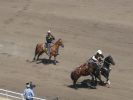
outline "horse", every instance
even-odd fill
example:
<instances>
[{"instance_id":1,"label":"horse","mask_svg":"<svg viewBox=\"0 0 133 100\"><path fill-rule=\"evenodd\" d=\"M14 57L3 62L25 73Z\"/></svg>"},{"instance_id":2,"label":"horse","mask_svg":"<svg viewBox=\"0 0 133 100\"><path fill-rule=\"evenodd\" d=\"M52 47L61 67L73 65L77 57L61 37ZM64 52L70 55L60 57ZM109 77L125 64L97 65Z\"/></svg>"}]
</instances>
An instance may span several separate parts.
<instances>
[{"instance_id":1,"label":"horse","mask_svg":"<svg viewBox=\"0 0 133 100\"><path fill-rule=\"evenodd\" d=\"M110 55L106 57L103 62L103 65L100 70L101 71L101 75L105 77L106 79L106 85L107 83L110 87L110 83L109 76L111 70L110 66L113 65L115 65L115 63L111 55Z\"/></svg>"},{"instance_id":2,"label":"horse","mask_svg":"<svg viewBox=\"0 0 133 100\"><path fill-rule=\"evenodd\" d=\"M100 80L101 83L103 83L103 81L101 80L101 76L100 73L97 73L97 75L96 74L94 74L95 71L96 70L96 66L93 66L87 62L81 65L75 69L74 71L71 72L71 78L73 82L73 85L75 89L77 89L76 84L77 81L81 76L88 76L88 75L91 75L92 78L92 80L94 84L94 81L96 81L94 80L94 75L95 75L95 77L97 77ZM96 78L95 79L96 79Z\"/></svg>"},{"instance_id":3,"label":"horse","mask_svg":"<svg viewBox=\"0 0 133 100\"><path fill-rule=\"evenodd\" d=\"M56 62L56 57L58 54L57 55L57 51L61 45L61 47L65 47L64 46L62 39L59 39L50 47L51 51L50 49L49 61L50 61L52 56L54 56L54 62L56 65L57 60ZM35 54L33 60L33 61L38 60L41 54L42 55L44 53L46 53L48 56L47 49L48 48L44 47L44 43L38 43L36 46L35 50ZM37 55L37 59L36 58Z\"/></svg>"}]
</instances>

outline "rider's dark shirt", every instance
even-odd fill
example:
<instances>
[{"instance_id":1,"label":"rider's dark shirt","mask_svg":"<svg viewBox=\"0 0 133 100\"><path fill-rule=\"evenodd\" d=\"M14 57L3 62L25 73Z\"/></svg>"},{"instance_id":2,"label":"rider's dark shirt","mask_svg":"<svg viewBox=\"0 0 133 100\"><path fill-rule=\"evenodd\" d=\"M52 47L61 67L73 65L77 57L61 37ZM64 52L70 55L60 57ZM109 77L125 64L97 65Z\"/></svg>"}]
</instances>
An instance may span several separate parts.
<instances>
[{"instance_id":1,"label":"rider's dark shirt","mask_svg":"<svg viewBox=\"0 0 133 100\"><path fill-rule=\"evenodd\" d=\"M47 35L46 38L46 42L48 43L52 43L52 42L54 39L55 38L51 35Z\"/></svg>"}]
</instances>

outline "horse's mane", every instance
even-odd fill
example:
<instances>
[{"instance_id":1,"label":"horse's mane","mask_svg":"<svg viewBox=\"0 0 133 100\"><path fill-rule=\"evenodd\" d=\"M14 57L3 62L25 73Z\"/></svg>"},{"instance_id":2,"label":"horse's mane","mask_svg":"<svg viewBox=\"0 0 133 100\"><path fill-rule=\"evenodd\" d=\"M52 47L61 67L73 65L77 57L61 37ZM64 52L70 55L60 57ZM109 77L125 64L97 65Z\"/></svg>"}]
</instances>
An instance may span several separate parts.
<instances>
[{"instance_id":1,"label":"horse's mane","mask_svg":"<svg viewBox=\"0 0 133 100\"><path fill-rule=\"evenodd\" d=\"M63 40L60 38L58 40L57 38L54 42L54 44L58 43L59 40Z\"/></svg>"},{"instance_id":2,"label":"horse's mane","mask_svg":"<svg viewBox=\"0 0 133 100\"><path fill-rule=\"evenodd\" d=\"M112 58L112 56L111 55L107 55L109 56L105 57L104 61L108 59L108 58Z\"/></svg>"}]
</instances>

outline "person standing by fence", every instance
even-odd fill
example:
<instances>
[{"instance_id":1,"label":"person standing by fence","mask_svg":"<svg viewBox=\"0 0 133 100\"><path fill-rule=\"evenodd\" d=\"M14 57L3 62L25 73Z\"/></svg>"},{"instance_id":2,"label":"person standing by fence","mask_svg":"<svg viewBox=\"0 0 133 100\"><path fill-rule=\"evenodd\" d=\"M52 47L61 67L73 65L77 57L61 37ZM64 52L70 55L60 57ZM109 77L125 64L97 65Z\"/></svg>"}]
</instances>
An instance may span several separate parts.
<instances>
[{"instance_id":1,"label":"person standing by fence","mask_svg":"<svg viewBox=\"0 0 133 100\"><path fill-rule=\"evenodd\" d=\"M34 94L33 89L31 89L30 83L27 83L26 85L26 89L24 91L24 95L23 93L25 100L33 100Z\"/></svg>"}]
</instances>

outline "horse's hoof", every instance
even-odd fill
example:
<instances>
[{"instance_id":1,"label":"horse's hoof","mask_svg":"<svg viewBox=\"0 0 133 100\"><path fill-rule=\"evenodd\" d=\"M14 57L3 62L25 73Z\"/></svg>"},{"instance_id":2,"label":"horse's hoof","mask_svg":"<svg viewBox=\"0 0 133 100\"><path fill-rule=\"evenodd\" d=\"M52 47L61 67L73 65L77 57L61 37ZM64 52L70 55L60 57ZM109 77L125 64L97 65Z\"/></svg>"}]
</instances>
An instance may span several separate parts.
<instances>
[{"instance_id":1,"label":"horse's hoof","mask_svg":"<svg viewBox=\"0 0 133 100\"><path fill-rule=\"evenodd\" d=\"M54 65L56 65L56 61L54 61Z\"/></svg>"},{"instance_id":2,"label":"horse's hoof","mask_svg":"<svg viewBox=\"0 0 133 100\"><path fill-rule=\"evenodd\" d=\"M73 88L76 90L79 88L75 87Z\"/></svg>"},{"instance_id":3,"label":"horse's hoof","mask_svg":"<svg viewBox=\"0 0 133 100\"><path fill-rule=\"evenodd\" d=\"M35 58L33 58L32 61L33 63L35 60Z\"/></svg>"},{"instance_id":4,"label":"horse's hoof","mask_svg":"<svg viewBox=\"0 0 133 100\"><path fill-rule=\"evenodd\" d=\"M91 89L97 89L96 86L90 86Z\"/></svg>"},{"instance_id":5,"label":"horse's hoof","mask_svg":"<svg viewBox=\"0 0 133 100\"><path fill-rule=\"evenodd\" d=\"M56 62L52 63L55 65L56 65Z\"/></svg>"},{"instance_id":6,"label":"horse's hoof","mask_svg":"<svg viewBox=\"0 0 133 100\"><path fill-rule=\"evenodd\" d=\"M107 86L105 87L110 88L110 85L108 84L105 85Z\"/></svg>"},{"instance_id":7,"label":"horse's hoof","mask_svg":"<svg viewBox=\"0 0 133 100\"><path fill-rule=\"evenodd\" d=\"M99 85L104 86L107 84L103 82L100 82Z\"/></svg>"},{"instance_id":8,"label":"horse's hoof","mask_svg":"<svg viewBox=\"0 0 133 100\"><path fill-rule=\"evenodd\" d=\"M110 88L110 86L107 86L107 88Z\"/></svg>"},{"instance_id":9,"label":"horse's hoof","mask_svg":"<svg viewBox=\"0 0 133 100\"><path fill-rule=\"evenodd\" d=\"M77 86L73 85L72 88L74 88L76 91L78 89Z\"/></svg>"},{"instance_id":10,"label":"horse's hoof","mask_svg":"<svg viewBox=\"0 0 133 100\"><path fill-rule=\"evenodd\" d=\"M59 63L59 61L56 61L56 63Z\"/></svg>"}]
</instances>

